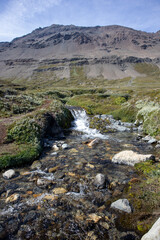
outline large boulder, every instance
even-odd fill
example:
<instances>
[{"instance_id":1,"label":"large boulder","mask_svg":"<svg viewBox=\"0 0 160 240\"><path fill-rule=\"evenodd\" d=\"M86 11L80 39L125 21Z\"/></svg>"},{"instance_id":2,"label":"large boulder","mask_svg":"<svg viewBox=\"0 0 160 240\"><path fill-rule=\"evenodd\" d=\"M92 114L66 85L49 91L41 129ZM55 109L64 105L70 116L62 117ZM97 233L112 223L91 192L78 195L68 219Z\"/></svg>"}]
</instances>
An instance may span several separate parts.
<instances>
[{"instance_id":1,"label":"large boulder","mask_svg":"<svg viewBox=\"0 0 160 240\"><path fill-rule=\"evenodd\" d=\"M112 159L112 161L113 163L124 164L128 165L133 166L137 163L146 161L147 160L153 160L156 158L151 154L146 155L142 154L139 154L131 150L125 150L127 151L122 151L116 154Z\"/></svg>"},{"instance_id":2,"label":"large boulder","mask_svg":"<svg viewBox=\"0 0 160 240\"><path fill-rule=\"evenodd\" d=\"M120 210L124 212L131 213L132 211L131 207L128 200L126 199L120 199L116 201L111 204L111 208Z\"/></svg>"},{"instance_id":3,"label":"large boulder","mask_svg":"<svg viewBox=\"0 0 160 240\"><path fill-rule=\"evenodd\" d=\"M140 239L142 240L160 240L160 217L154 224L150 230Z\"/></svg>"}]
</instances>

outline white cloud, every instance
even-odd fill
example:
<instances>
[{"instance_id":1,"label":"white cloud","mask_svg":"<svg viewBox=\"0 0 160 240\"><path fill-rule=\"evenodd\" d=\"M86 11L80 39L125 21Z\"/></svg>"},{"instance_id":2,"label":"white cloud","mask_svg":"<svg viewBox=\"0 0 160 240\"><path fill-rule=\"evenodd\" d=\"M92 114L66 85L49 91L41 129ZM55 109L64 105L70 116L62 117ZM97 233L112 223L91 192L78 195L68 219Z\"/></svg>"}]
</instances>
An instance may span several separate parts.
<instances>
[{"instance_id":1,"label":"white cloud","mask_svg":"<svg viewBox=\"0 0 160 240\"><path fill-rule=\"evenodd\" d=\"M34 21L34 17L38 14L42 14L43 13L49 9L60 4L62 0L11 0L8 5L6 9L0 16L0 24L1 28L0 29L0 41L12 40L14 38L25 34L33 29L37 27L37 23L38 22Z\"/></svg>"}]
</instances>

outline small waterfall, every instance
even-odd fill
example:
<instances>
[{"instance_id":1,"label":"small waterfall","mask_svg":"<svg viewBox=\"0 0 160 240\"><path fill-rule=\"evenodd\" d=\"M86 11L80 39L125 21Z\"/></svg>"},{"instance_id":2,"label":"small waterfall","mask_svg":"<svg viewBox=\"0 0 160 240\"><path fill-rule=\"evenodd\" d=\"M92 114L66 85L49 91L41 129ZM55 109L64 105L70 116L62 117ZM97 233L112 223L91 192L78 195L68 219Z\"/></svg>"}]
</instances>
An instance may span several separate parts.
<instances>
[{"instance_id":1,"label":"small waterfall","mask_svg":"<svg viewBox=\"0 0 160 240\"><path fill-rule=\"evenodd\" d=\"M93 129L89 127L89 118L85 110L84 109L76 108L69 108L74 118L74 120L72 124L72 129L83 133L83 138L95 138L108 139L108 136L106 135L101 134L97 129Z\"/></svg>"}]
</instances>

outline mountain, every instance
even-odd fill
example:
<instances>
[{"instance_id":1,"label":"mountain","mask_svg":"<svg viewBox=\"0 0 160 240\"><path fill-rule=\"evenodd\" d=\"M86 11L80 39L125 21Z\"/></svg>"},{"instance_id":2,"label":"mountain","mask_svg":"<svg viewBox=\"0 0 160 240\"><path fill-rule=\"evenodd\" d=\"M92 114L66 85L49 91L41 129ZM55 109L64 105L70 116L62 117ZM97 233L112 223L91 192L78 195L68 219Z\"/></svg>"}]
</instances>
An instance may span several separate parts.
<instances>
[{"instance_id":1,"label":"mountain","mask_svg":"<svg viewBox=\"0 0 160 240\"><path fill-rule=\"evenodd\" d=\"M144 32L121 26L115 25L112 26L80 27L72 25L65 26L61 25L51 25L51 26L34 30L33 32L22 37L17 38L10 42L4 42L0 43L0 78L19 79L36 80L36 74L40 75L41 72L45 76L47 71L50 75L52 71L52 80L58 79L71 78L71 67L74 65L83 67L83 71L87 78L92 78L101 76L105 79L119 79L127 77L135 77L140 75L134 69L133 64L143 62L153 63L160 66L160 31L153 33Z\"/></svg>"}]
</instances>

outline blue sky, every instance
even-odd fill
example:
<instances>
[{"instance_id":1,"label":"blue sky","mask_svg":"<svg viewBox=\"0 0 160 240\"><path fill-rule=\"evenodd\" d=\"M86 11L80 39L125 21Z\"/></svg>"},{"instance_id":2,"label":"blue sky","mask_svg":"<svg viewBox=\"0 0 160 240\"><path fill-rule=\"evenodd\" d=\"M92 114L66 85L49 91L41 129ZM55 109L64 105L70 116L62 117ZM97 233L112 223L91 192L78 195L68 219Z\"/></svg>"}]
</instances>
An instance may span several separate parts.
<instances>
[{"instance_id":1,"label":"blue sky","mask_svg":"<svg viewBox=\"0 0 160 240\"><path fill-rule=\"evenodd\" d=\"M43 27L48 26L52 24L62 24L66 25L71 24L82 26L112 25L114 24L121 25L133 28L138 30L142 30L150 32L155 32L160 30L160 0L0 0L0 41L10 41L14 38L24 35L39 27Z\"/></svg>"}]
</instances>

